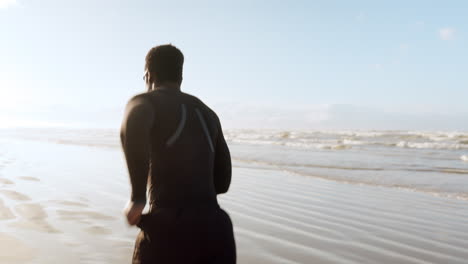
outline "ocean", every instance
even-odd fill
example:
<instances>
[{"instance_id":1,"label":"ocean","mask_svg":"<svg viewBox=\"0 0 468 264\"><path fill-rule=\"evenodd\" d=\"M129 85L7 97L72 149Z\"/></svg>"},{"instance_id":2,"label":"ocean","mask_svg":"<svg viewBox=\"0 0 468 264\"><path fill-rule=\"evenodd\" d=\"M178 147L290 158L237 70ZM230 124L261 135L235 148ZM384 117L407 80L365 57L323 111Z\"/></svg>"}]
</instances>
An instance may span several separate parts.
<instances>
[{"instance_id":1,"label":"ocean","mask_svg":"<svg viewBox=\"0 0 468 264\"><path fill-rule=\"evenodd\" d=\"M265 130L227 129L224 133L231 151L232 158L235 166L265 168L285 171L306 177L317 177L349 184L359 184L383 186L393 188L402 188L418 192L430 193L434 195L468 200L468 132L420 131L325 131L303 130L294 131L282 130ZM80 145L102 148L120 148L119 131L114 129L28 128L0 128L0 135L3 139L40 141L59 144Z\"/></svg>"}]
</instances>

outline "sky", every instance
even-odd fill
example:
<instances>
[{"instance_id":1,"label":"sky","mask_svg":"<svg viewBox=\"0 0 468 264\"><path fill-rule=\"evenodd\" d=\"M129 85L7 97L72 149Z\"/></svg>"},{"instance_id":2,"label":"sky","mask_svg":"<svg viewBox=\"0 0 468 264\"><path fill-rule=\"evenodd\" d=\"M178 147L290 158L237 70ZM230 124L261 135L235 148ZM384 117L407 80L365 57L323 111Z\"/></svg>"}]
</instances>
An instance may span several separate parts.
<instances>
[{"instance_id":1,"label":"sky","mask_svg":"<svg viewBox=\"0 0 468 264\"><path fill-rule=\"evenodd\" d=\"M143 72L144 58L148 50L155 45L171 43L181 49L185 57L183 90L200 98L219 114L225 128L332 129L408 129L431 130L468 130L468 1L332 1L202 1L166 1L134 0L130 1L86 0L77 1L51 0L0 0L0 127L23 126L89 126L115 128L120 126L125 105L130 97L144 91Z\"/></svg>"}]
</instances>

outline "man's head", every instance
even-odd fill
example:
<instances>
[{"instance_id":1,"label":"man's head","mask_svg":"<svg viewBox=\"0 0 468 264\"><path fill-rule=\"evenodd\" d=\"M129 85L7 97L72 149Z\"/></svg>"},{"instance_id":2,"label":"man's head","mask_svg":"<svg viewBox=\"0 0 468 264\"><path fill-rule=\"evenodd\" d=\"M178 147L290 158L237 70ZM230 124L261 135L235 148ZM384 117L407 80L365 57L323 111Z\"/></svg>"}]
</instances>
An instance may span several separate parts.
<instances>
[{"instance_id":1,"label":"man's head","mask_svg":"<svg viewBox=\"0 0 468 264\"><path fill-rule=\"evenodd\" d=\"M177 48L170 44L165 45L156 46L150 49L146 56L145 71L145 76L147 83L151 85L154 84L160 85L166 83L176 83L180 85L182 81L183 65L184 61L184 57L181 51Z\"/></svg>"}]
</instances>

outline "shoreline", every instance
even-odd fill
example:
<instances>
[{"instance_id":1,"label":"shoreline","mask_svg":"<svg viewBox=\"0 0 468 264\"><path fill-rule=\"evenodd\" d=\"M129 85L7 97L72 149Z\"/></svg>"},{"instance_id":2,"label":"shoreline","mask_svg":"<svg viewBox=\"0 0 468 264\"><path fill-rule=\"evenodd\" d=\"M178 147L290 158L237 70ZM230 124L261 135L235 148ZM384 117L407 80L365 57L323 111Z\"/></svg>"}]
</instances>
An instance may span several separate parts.
<instances>
[{"instance_id":1,"label":"shoreline","mask_svg":"<svg viewBox=\"0 0 468 264\"><path fill-rule=\"evenodd\" d=\"M228 193L218 196L219 203L233 219L238 252L238 263L465 263L468 258L468 223L463 219L468 219L468 204L462 200L434 196L430 194L385 187L349 184L318 178L301 176L270 168L247 168L234 164L232 185ZM129 263L138 229L126 226L122 211L130 192L123 157L119 151L45 142L34 144L30 142L9 143L0 141L4 151L0 156L0 261L13 264L26 263L53 263L65 261L70 264L79 263ZM45 147L49 156L40 155ZM25 146L32 148L27 152L23 151ZM15 244L18 251L10 250Z\"/></svg>"}]
</instances>

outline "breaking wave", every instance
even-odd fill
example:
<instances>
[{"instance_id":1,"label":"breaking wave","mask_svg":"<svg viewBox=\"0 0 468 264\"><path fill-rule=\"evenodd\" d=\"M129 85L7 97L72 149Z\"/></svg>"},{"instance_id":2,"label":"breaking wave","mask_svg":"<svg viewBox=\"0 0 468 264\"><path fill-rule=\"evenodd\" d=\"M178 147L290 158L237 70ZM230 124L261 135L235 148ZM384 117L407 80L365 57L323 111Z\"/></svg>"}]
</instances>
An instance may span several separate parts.
<instances>
[{"instance_id":1,"label":"breaking wave","mask_svg":"<svg viewBox=\"0 0 468 264\"><path fill-rule=\"evenodd\" d=\"M229 130L225 132L227 140L234 143L270 145L279 145L309 149L319 149L344 150L356 147L390 147L403 148L426 149L442 149L453 150L468 149L468 132L428 132L406 131L288 131L266 130Z\"/></svg>"}]
</instances>

